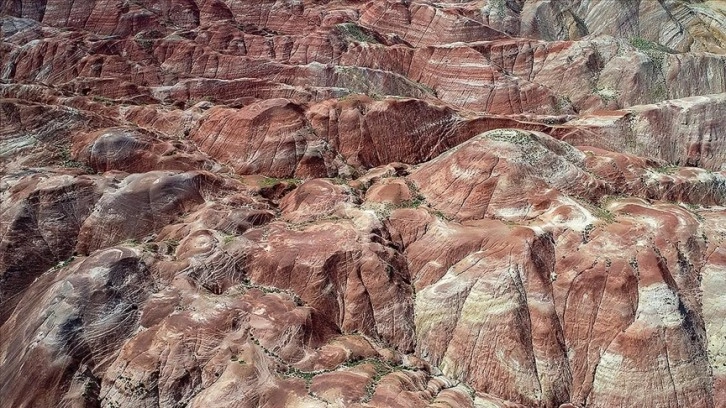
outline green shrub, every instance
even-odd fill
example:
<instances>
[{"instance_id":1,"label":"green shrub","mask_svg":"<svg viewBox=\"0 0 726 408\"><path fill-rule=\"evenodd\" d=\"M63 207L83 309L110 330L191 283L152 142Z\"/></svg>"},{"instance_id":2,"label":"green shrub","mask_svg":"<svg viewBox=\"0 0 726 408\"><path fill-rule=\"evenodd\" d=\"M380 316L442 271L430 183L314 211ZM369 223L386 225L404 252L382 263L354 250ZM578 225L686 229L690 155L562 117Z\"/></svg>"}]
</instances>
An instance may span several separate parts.
<instances>
[{"instance_id":1,"label":"green shrub","mask_svg":"<svg viewBox=\"0 0 726 408\"><path fill-rule=\"evenodd\" d=\"M340 33L344 35L349 41L358 42L364 42L368 43L379 44L379 42L366 30L362 28L354 23L346 23L340 24L338 26Z\"/></svg>"}]
</instances>

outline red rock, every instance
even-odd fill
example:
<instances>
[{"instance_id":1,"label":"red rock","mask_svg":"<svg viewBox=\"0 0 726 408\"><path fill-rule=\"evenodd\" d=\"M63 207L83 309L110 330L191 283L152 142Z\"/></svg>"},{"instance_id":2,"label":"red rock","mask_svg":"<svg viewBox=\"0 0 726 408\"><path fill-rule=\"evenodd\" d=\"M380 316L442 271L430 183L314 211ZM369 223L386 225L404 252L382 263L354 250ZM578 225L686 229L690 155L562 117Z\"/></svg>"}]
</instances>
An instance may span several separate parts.
<instances>
[{"instance_id":1,"label":"red rock","mask_svg":"<svg viewBox=\"0 0 726 408\"><path fill-rule=\"evenodd\" d=\"M331 215L335 210L340 208L345 203L353 201L349 191L345 186L337 185L329 181L320 179L314 179L303 184L285 197L280 203L280 209L285 220L295 223L314 221Z\"/></svg>"},{"instance_id":2,"label":"red rock","mask_svg":"<svg viewBox=\"0 0 726 408\"><path fill-rule=\"evenodd\" d=\"M95 250L127 240L136 240L162 228L181 214L192 209L198 204L204 202L204 190L210 187L215 181L211 174L196 172L183 173L151 172L137 175L129 175L115 185L107 189L96 205L93 211L81 226L76 250L85 255Z\"/></svg>"},{"instance_id":3,"label":"red rock","mask_svg":"<svg viewBox=\"0 0 726 408\"><path fill-rule=\"evenodd\" d=\"M413 325L411 311L411 289L407 270L402 256L385 243L385 238L377 235L376 231L370 230L364 234L355 230L353 222L345 221L325 221L302 227L301 231L290 230L279 224L270 225L267 237L250 255L248 271L250 277L255 283L292 290L315 309L315 314L325 318L345 333L359 332L378 338L404 351L409 350L412 346Z\"/></svg>"},{"instance_id":4,"label":"red rock","mask_svg":"<svg viewBox=\"0 0 726 408\"><path fill-rule=\"evenodd\" d=\"M366 192L366 197L367 201L388 203L395 206L401 205L416 199L412 193L410 188L403 180L397 179L384 179L371 186Z\"/></svg>"},{"instance_id":5,"label":"red rock","mask_svg":"<svg viewBox=\"0 0 726 408\"><path fill-rule=\"evenodd\" d=\"M179 143L164 142L138 129L111 128L94 132L77 139L75 145L75 158L97 171L102 172L112 170L117 170L129 172L142 172L154 170L187 170L200 169L213 166L205 158L195 153L190 146Z\"/></svg>"},{"instance_id":6,"label":"red rock","mask_svg":"<svg viewBox=\"0 0 726 408\"><path fill-rule=\"evenodd\" d=\"M375 368L372 364L363 364L353 368L341 371L330 372L315 376L311 386L311 392L329 403L335 403L350 404L354 402L358 402L365 398L367 393L366 387L372 380L376 373Z\"/></svg>"},{"instance_id":7,"label":"red rock","mask_svg":"<svg viewBox=\"0 0 726 408\"><path fill-rule=\"evenodd\" d=\"M210 110L202 125L191 137L199 145L200 149L221 162L230 164L239 172L243 174L262 173L273 177L312 176L326 175L333 159L332 153L325 143L317 143L315 131L306 123L303 109L287 100L277 99L259 103L238 110L228 109L214 109ZM271 120L282 125L277 127L269 126Z\"/></svg>"},{"instance_id":8,"label":"red rock","mask_svg":"<svg viewBox=\"0 0 726 408\"><path fill-rule=\"evenodd\" d=\"M419 188L424 198L445 215L461 220L476 219L492 216L518 220L536 217L551 208L555 203L562 204L564 199L558 190L585 195L597 195L608 191L607 185L579 169L583 154L564 144L559 143L545 135L514 130L496 130L479 136L421 166L409 177ZM538 174L534 166L543 166Z\"/></svg>"},{"instance_id":9,"label":"red rock","mask_svg":"<svg viewBox=\"0 0 726 408\"><path fill-rule=\"evenodd\" d=\"M557 323L550 280L554 259L554 248L548 235L538 237L531 231L519 230L508 236L507 241L494 238L469 250L469 255L443 263L435 259L431 250L421 255L424 264L440 264L445 273L424 280L419 276L416 304L417 309L418 353L440 366L445 374L465 380L479 390L525 405L550 405L568 400L570 377L563 335ZM515 345L527 344L529 348L512 347L490 348L491 343ZM487 224L479 224L479 235L491 227ZM510 256L525 263L509 265ZM514 370L505 361L516 361L518 369ZM538 293L530 303L530 296L522 297L524 293ZM492 237L507 237L506 233L490 233ZM541 401L530 400L531 395L540 395ZM451 235L452 244L462 236ZM465 360L457 356L471 356ZM452 234L445 230L438 233ZM508 275L513 268L515 275ZM447 272L447 264L453 266Z\"/></svg>"},{"instance_id":10,"label":"red rock","mask_svg":"<svg viewBox=\"0 0 726 408\"><path fill-rule=\"evenodd\" d=\"M722 406L726 400L726 355L723 351L726 176L723 170L724 10L720 2L643 2L615 7L606 1L361 1L79 0L13 0L0 4L0 394L7 406L318 407L499 407Z\"/></svg>"},{"instance_id":11,"label":"red rock","mask_svg":"<svg viewBox=\"0 0 726 408\"><path fill-rule=\"evenodd\" d=\"M479 40L489 40L506 37L505 34L474 20L458 15L453 11L443 10L428 4L415 3L410 5L408 3L396 0L372 3L361 12L361 24L386 32L394 33L415 47L421 46L459 42L467 42Z\"/></svg>"}]
</instances>

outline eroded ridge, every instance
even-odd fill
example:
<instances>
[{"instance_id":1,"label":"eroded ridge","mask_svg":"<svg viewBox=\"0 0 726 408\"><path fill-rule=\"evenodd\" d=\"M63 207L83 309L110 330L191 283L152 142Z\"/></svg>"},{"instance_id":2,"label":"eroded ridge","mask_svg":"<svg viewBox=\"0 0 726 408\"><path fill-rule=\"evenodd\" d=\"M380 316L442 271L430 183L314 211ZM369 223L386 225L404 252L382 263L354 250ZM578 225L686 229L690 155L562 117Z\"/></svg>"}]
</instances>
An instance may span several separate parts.
<instances>
[{"instance_id":1,"label":"eroded ridge","mask_svg":"<svg viewBox=\"0 0 726 408\"><path fill-rule=\"evenodd\" d=\"M279 407L717 407L726 404L725 300L726 272L726 8L718 1L642 1L615 7L609 0L560 2L527 0L413 1L22 0L0 3L0 398L6 406Z\"/></svg>"}]
</instances>

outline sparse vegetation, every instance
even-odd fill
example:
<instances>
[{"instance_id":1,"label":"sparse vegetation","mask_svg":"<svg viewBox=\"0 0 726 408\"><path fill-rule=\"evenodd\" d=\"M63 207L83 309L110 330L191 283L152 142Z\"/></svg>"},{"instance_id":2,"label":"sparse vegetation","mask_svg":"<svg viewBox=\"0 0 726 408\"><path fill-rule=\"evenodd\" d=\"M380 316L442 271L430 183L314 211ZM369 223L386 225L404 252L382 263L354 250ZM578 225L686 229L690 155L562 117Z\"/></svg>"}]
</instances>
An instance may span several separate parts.
<instances>
[{"instance_id":1,"label":"sparse vegetation","mask_svg":"<svg viewBox=\"0 0 726 408\"><path fill-rule=\"evenodd\" d=\"M101 103L107 106L111 106L114 104L114 100L106 97L95 95L91 97L92 100L96 102Z\"/></svg>"},{"instance_id":2,"label":"sparse vegetation","mask_svg":"<svg viewBox=\"0 0 726 408\"><path fill-rule=\"evenodd\" d=\"M261 291L266 294L283 294L289 296L297 306L302 306L305 304L301 298L292 290L286 290L271 286L259 285L251 282L246 276L242 281L240 287L247 290L252 289L256 289Z\"/></svg>"},{"instance_id":3,"label":"sparse vegetation","mask_svg":"<svg viewBox=\"0 0 726 408\"><path fill-rule=\"evenodd\" d=\"M627 129L624 135L624 142L627 148L632 150L631 152L638 147L639 144L637 140L636 123L637 119L633 113L627 113L626 118L628 125Z\"/></svg>"},{"instance_id":4,"label":"sparse vegetation","mask_svg":"<svg viewBox=\"0 0 726 408\"><path fill-rule=\"evenodd\" d=\"M588 224L582 232L582 243L587 243L590 241L590 237L591 233L594 229L594 225L592 224Z\"/></svg>"},{"instance_id":5,"label":"sparse vegetation","mask_svg":"<svg viewBox=\"0 0 726 408\"><path fill-rule=\"evenodd\" d=\"M599 202L599 206L601 207L605 207L607 206L614 201L618 199L624 198L626 196L620 195L606 195L602 197L601 197Z\"/></svg>"},{"instance_id":6,"label":"sparse vegetation","mask_svg":"<svg viewBox=\"0 0 726 408\"><path fill-rule=\"evenodd\" d=\"M423 204L425 203L425 199L422 195L417 195L417 196L410 200L408 200L404 201L397 206L399 208L417 208Z\"/></svg>"},{"instance_id":7,"label":"sparse vegetation","mask_svg":"<svg viewBox=\"0 0 726 408\"><path fill-rule=\"evenodd\" d=\"M630 39L630 44L637 49L644 51L651 50L656 48L656 44L652 42L641 37L634 37Z\"/></svg>"},{"instance_id":8,"label":"sparse vegetation","mask_svg":"<svg viewBox=\"0 0 726 408\"><path fill-rule=\"evenodd\" d=\"M530 144L533 142L532 137L528 133L521 131L513 129L498 129L487 134L487 137L493 140L507 142L522 146Z\"/></svg>"},{"instance_id":9,"label":"sparse vegetation","mask_svg":"<svg viewBox=\"0 0 726 408\"><path fill-rule=\"evenodd\" d=\"M638 37L630 38L630 44L640 51L646 54L653 64L656 75L660 77L656 84L650 88L649 94L650 100L657 101L668 99L670 95L665 82L665 75L663 71L663 66L665 59L665 54L673 54L677 52L661 44L657 43Z\"/></svg>"},{"instance_id":10,"label":"sparse vegetation","mask_svg":"<svg viewBox=\"0 0 726 408\"><path fill-rule=\"evenodd\" d=\"M686 208L690 211L699 222L704 222L705 218L698 212L700 210L700 206L692 203L685 203Z\"/></svg>"},{"instance_id":11,"label":"sparse vegetation","mask_svg":"<svg viewBox=\"0 0 726 408\"><path fill-rule=\"evenodd\" d=\"M166 243L171 253L175 252L177 247L179 246L179 240L171 239L173 240L167 240Z\"/></svg>"},{"instance_id":12,"label":"sparse vegetation","mask_svg":"<svg viewBox=\"0 0 726 408\"><path fill-rule=\"evenodd\" d=\"M56 268L60 269L65 267L69 265L75 258L76 257L72 256L67 259L58 263L56 266Z\"/></svg>"},{"instance_id":13,"label":"sparse vegetation","mask_svg":"<svg viewBox=\"0 0 726 408\"><path fill-rule=\"evenodd\" d=\"M283 178L265 177L260 183L260 187L271 187L280 183L288 183L292 184L296 186L302 183L301 179L293 178Z\"/></svg>"},{"instance_id":14,"label":"sparse vegetation","mask_svg":"<svg viewBox=\"0 0 726 408\"><path fill-rule=\"evenodd\" d=\"M406 184L410 191L413 198L405 201L401 203L396 207L400 208L417 208L426 202L425 198L420 192L418 186L410 180L406 180Z\"/></svg>"},{"instance_id":15,"label":"sparse vegetation","mask_svg":"<svg viewBox=\"0 0 726 408\"><path fill-rule=\"evenodd\" d=\"M506 4L505 0L491 0L489 1L490 7L490 13L495 12L496 16L502 19L506 17Z\"/></svg>"},{"instance_id":16,"label":"sparse vegetation","mask_svg":"<svg viewBox=\"0 0 726 408\"><path fill-rule=\"evenodd\" d=\"M393 364L390 362L372 358L367 358L358 360L350 361L344 364L345 367L353 367L364 364L370 364L374 367L375 373L373 377L366 388L366 395L361 402L369 402L372 397L376 387L382 378L386 375L396 371L407 370L417 371L415 368L411 368L398 364Z\"/></svg>"},{"instance_id":17,"label":"sparse vegetation","mask_svg":"<svg viewBox=\"0 0 726 408\"><path fill-rule=\"evenodd\" d=\"M153 47L154 41L155 40L144 38L137 38L136 41L141 47L148 51L151 51Z\"/></svg>"},{"instance_id":18,"label":"sparse vegetation","mask_svg":"<svg viewBox=\"0 0 726 408\"><path fill-rule=\"evenodd\" d=\"M372 203L368 205L369 209L373 210L377 218L381 220L384 220L390 217L390 215L394 207L391 203Z\"/></svg>"},{"instance_id":19,"label":"sparse vegetation","mask_svg":"<svg viewBox=\"0 0 726 408\"><path fill-rule=\"evenodd\" d=\"M650 96L652 100L657 101L664 100L669 98L669 96L668 92L666 88L663 84L659 84L652 88L652 89L650 93Z\"/></svg>"},{"instance_id":20,"label":"sparse vegetation","mask_svg":"<svg viewBox=\"0 0 726 408\"><path fill-rule=\"evenodd\" d=\"M127 393L136 397L142 397L148 393L146 386L143 382L135 382L131 377L127 377L123 375L119 375L117 378L117 384L119 384L121 389Z\"/></svg>"},{"instance_id":21,"label":"sparse vegetation","mask_svg":"<svg viewBox=\"0 0 726 408\"><path fill-rule=\"evenodd\" d=\"M208 95L201 98L191 98L187 100L183 103L185 108L189 108L203 102L207 102L213 104L215 104L219 102L215 97Z\"/></svg>"},{"instance_id":22,"label":"sparse vegetation","mask_svg":"<svg viewBox=\"0 0 726 408\"><path fill-rule=\"evenodd\" d=\"M354 23L346 23L342 24L338 24L338 28L341 34L343 34L348 40L356 42L362 42L375 44L379 44L379 41L367 30L361 27Z\"/></svg>"},{"instance_id":23,"label":"sparse vegetation","mask_svg":"<svg viewBox=\"0 0 726 408\"><path fill-rule=\"evenodd\" d=\"M638 260L634 257L630 259L628 263L635 272L636 270L636 274L639 270L638 268L639 266L637 261Z\"/></svg>"},{"instance_id":24,"label":"sparse vegetation","mask_svg":"<svg viewBox=\"0 0 726 408\"><path fill-rule=\"evenodd\" d=\"M136 247L140 245L140 243L137 239L133 238L129 238L121 242L121 245L127 246Z\"/></svg>"},{"instance_id":25,"label":"sparse vegetation","mask_svg":"<svg viewBox=\"0 0 726 408\"><path fill-rule=\"evenodd\" d=\"M678 170L679 166L671 164L666 164L666 165L654 168L653 169L654 171L658 173L670 175L675 173Z\"/></svg>"},{"instance_id":26,"label":"sparse vegetation","mask_svg":"<svg viewBox=\"0 0 726 408\"><path fill-rule=\"evenodd\" d=\"M382 377L394 371L394 368L386 363L376 360L368 360L374 367L376 372L370 383L366 386L366 395L363 399L363 402L369 402L372 397L376 387L380 381Z\"/></svg>"},{"instance_id":27,"label":"sparse vegetation","mask_svg":"<svg viewBox=\"0 0 726 408\"><path fill-rule=\"evenodd\" d=\"M599 87L594 90L594 93L600 97L604 102L610 102L618 99L618 91L614 89L607 87Z\"/></svg>"},{"instance_id":28,"label":"sparse vegetation","mask_svg":"<svg viewBox=\"0 0 726 408\"><path fill-rule=\"evenodd\" d=\"M59 153L60 159L60 165L64 167L71 168L77 168L82 170L87 173L93 173L92 169L83 163L72 158L69 146L66 146L61 149Z\"/></svg>"},{"instance_id":29,"label":"sparse vegetation","mask_svg":"<svg viewBox=\"0 0 726 408\"><path fill-rule=\"evenodd\" d=\"M351 100L358 95L359 95L359 93L348 91L350 90L346 90L346 93L338 95L337 98L338 101L346 101Z\"/></svg>"},{"instance_id":30,"label":"sparse vegetation","mask_svg":"<svg viewBox=\"0 0 726 408\"><path fill-rule=\"evenodd\" d=\"M554 108L555 112L558 114L562 114L566 113L570 111L572 107L572 102L569 96L558 96Z\"/></svg>"},{"instance_id":31,"label":"sparse vegetation","mask_svg":"<svg viewBox=\"0 0 726 408\"><path fill-rule=\"evenodd\" d=\"M245 360L241 359L236 355L232 355L230 358L231 361L239 363L241 365L247 364Z\"/></svg>"},{"instance_id":32,"label":"sparse vegetation","mask_svg":"<svg viewBox=\"0 0 726 408\"><path fill-rule=\"evenodd\" d=\"M653 101L663 100L669 98L669 93L666 84L665 76L663 71L666 54L676 54L677 51L658 43L639 37L634 37L630 39L630 44L639 51L647 55L653 65L655 73L660 78L656 85L650 87L649 96Z\"/></svg>"},{"instance_id":33,"label":"sparse vegetation","mask_svg":"<svg viewBox=\"0 0 726 408\"><path fill-rule=\"evenodd\" d=\"M340 176L329 179L331 182L336 185L346 185L348 184L348 180L342 177L338 177Z\"/></svg>"},{"instance_id":34,"label":"sparse vegetation","mask_svg":"<svg viewBox=\"0 0 726 408\"><path fill-rule=\"evenodd\" d=\"M443 220L450 221L451 219L451 218L446 216L442 211L438 210L435 210L433 214L438 218Z\"/></svg>"},{"instance_id":35,"label":"sparse vegetation","mask_svg":"<svg viewBox=\"0 0 726 408\"><path fill-rule=\"evenodd\" d=\"M630 44L635 48L641 51L646 52L653 51L665 53L676 53L676 51L670 48L663 45L646 39L638 36L630 38Z\"/></svg>"},{"instance_id":36,"label":"sparse vegetation","mask_svg":"<svg viewBox=\"0 0 726 408\"><path fill-rule=\"evenodd\" d=\"M414 84L424 91L424 92L434 96L438 96L436 90L427 85L420 82L414 82Z\"/></svg>"},{"instance_id":37,"label":"sparse vegetation","mask_svg":"<svg viewBox=\"0 0 726 408\"><path fill-rule=\"evenodd\" d=\"M598 207L597 206L595 210L593 213L596 217L602 220L608 224L615 222L616 216L615 214L614 214L610 211L606 209Z\"/></svg>"},{"instance_id":38,"label":"sparse vegetation","mask_svg":"<svg viewBox=\"0 0 726 408\"><path fill-rule=\"evenodd\" d=\"M310 383L314 376L319 373L315 372L303 371L288 365L286 375L301 378L306 381L306 386L309 387Z\"/></svg>"}]
</instances>

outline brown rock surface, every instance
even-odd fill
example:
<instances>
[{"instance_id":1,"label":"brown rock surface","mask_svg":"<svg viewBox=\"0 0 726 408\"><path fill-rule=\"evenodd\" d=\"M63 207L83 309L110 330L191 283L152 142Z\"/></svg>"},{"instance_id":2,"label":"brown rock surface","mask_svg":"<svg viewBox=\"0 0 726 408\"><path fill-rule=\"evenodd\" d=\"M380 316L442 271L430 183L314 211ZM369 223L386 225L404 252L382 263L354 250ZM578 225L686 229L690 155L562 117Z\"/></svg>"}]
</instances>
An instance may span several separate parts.
<instances>
[{"instance_id":1,"label":"brown rock surface","mask_svg":"<svg viewBox=\"0 0 726 408\"><path fill-rule=\"evenodd\" d=\"M726 171L726 9L720 1L387 0L383 1L231 0L8 0L0 4L0 406L169 407L718 407L726 405Z\"/></svg>"}]
</instances>

